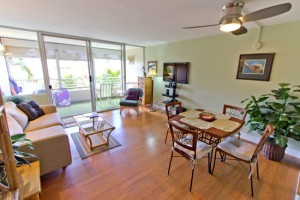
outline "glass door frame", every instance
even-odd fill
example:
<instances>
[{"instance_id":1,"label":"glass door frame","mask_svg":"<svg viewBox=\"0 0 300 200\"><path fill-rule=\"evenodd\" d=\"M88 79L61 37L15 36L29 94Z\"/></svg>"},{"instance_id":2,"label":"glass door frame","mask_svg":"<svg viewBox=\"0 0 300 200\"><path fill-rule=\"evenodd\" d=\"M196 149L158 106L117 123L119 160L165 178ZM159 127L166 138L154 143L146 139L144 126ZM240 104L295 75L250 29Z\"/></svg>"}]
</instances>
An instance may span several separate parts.
<instances>
[{"instance_id":1,"label":"glass door frame","mask_svg":"<svg viewBox=\"0 0 300 200\"><path fill-rule=\"evenodd\" d=\"M92 63L90 60L90 56L89 55L90 49L89 47L90 43L89 39L81 37L71 36L66 35L49 33L45 32L38 32L38 37L40 48L40 52L42 63L46 88L46 92L48 97L48 102L50 103L52 102L52 98L50 85L50 81L48 67L47 59L46 48L44 37L55 37L59 38L68 39L79 40L85 42L86 46L87 60L88 66L90 89L89 87L90 92L92 111L94 110L95 102L91 99L93 99L95 95L92 90L93 86L93 82L91 78L91 73L93 68Z\"/></svg>"},{"instance_id":2,"label":"glass door frame","mask_svg":"<svg viewBox=\"0 0 300 200\"><path fill-rule=\"evenodd\" d=\"M120 45L121 49L121 77L122 87L123 91L125 89L126 81L126 71L125 73L126 63L125 45L124 43L112 42L94 39L87 38L83 37L71 36L62 34L58 34L46 32L37 32L42 65L43 69L44 80L46 93L48 97L48 102L50 103L52 102L52 98L50 84L49 73L48 68L46 51L46 47L44 39L44 36L63 38L70 39L85 41L86 42L88 67L90 80L90 95L91 100L92 112L96 112L96 103L95 99L96 99L95 89L96 85L95 74L94 75L95 70L94 66L91 43L93 42L104 43L109 44Z\"/></svg>"}]
</instances>

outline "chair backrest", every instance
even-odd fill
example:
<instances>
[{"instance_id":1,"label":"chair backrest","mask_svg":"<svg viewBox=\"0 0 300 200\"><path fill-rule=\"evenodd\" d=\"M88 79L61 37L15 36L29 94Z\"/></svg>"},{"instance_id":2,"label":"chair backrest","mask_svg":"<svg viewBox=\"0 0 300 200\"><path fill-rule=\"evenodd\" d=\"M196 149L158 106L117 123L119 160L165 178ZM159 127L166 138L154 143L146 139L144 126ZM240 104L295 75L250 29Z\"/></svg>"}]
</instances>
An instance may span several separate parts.
<instances>
[{"instance_id":1,"label":"chair backrest","mask_svg":"<svg viewBox=\"0 0 300 200\"><path fill-rule=\"evenodd\" d=\"M100 98L111 97L112 95L112 90L113 84L111 83L100 83Z\"/></svg>"},{"instance_id":2,"label":"chair backrest","mask_svg":"<svg viewBox=\"0 0 300 200\"><path fill-rule=\"evenodd\" d=\"M181 102L173 102L165 104L166 113L168 118L168 120L181 112L182 112Z\"/></svg>"},{"instance_id":3,"label":"chair backrest","mask_svg":"<svg viewBox=\"0 0 300 200\"><path fill-rule=\"evenodd\" d=\"M268 124L266 127L264 132L262 136L259 141L259 142L256 147L254 152L253 157L256 157L261 150L262 147L266 141L269 137L271 135L274 133L274 129L272 125Z\"/></svg>"},{"instance_id":4,"label":"chair backrest","mask_svg":"<svg viewBox=\"0 0 300 200\"><path fill-rule=\"evenodd\" d=\"M172 144L174 149L180 154L186 158L189 159L195 158L196 154L197 144L198 137L198 133L197 132L190 129L187 129L183 127L171 120L167 123L169 123L169 126L172 137ZM191 155L192 154L187 154L183 149L184 149L195 152L194 153L192 158Z\"/></svg>"},{"instance_id":5,"label":"chair backrest","mask_svg":"<svg viewBox=\"0 0 300 200\"><path fill-rule=\"evenodd\" d=\"M223 110L223 114L226 114L230 116L231 117L239 119L244 121L247 114L247 110L246 110L243 108L238 107L230 105L224 104Z\"/></svg>"},{"instance_id":6,"label":"chair backrest","mask_svg":"<svg viewBox=\"0 0 300 200\"><path fill-rule=\"evenodd\" d=\"M126 92L126 97L129 91L139 91L139 98L143 97L143 89L139 88L129 88Z\"/></svg>"}]
</instances>

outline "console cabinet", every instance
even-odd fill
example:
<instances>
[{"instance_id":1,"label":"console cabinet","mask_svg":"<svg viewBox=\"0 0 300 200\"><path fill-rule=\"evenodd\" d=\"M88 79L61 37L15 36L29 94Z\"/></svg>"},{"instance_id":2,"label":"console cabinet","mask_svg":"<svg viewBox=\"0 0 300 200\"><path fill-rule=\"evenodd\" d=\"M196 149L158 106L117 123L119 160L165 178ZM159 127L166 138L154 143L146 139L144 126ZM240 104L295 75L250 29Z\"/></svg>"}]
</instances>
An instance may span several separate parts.
<instances>
[{"instance_id":1,"label":"console cabinet","mask_svg":"<svg viewBox=\"0 0 300 200\"><path fill-rule=\"evenodd\" d=\"M153 82L152 77L138 77L138 87L142 89L143 89L144 94L143 96L142 103L144 106L148 105L152 105L153 101Z\"/></svg>"}]
</instances>

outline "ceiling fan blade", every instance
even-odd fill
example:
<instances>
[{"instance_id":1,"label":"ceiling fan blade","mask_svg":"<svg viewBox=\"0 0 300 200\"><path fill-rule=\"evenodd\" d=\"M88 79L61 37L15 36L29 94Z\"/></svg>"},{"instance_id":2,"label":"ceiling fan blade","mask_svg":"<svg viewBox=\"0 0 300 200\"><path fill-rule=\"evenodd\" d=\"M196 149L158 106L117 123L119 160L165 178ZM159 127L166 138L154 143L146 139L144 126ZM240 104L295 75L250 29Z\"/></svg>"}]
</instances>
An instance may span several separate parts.
<instances>
[{"instance_id":1,"label":"ceiling fan blade","mask_svg":"<svg viewBox=\"0 0 300 200\"><path fill-rule=\"evenodd\" d=\"M248 29L243 26L240 27L240 28L236 30L231 32L232 34L237 35L241 35L247 33L248 30L246 30Z\"/></svg>"},{"instance_id":2,"label":"ceiling fan blade","mask_svg":"<svg viewBox=\"0 0 300 200\"><path fill-rule=\"evenodd\" d=\"M251 13L244 15L246 16L241 16L239 19L243 22L249 22L264 19L279 15L283 13L287 12L291 9L292 5L289 3L283 3L285 4L281 4L270 7L265 8Z\"/></svg>"},{"instance_id":3,"label":"ceiling fan blade","mask_svg":"<svg viewBox=\"0 0 300 200\"><path fill-rule=\"evenodd\" d=\"M200 28L208 27L220 25L218 24L212 24L210 25L197 26L189 27L184 27L181 29L187 29Z\"/></svg>"}]
</instances>

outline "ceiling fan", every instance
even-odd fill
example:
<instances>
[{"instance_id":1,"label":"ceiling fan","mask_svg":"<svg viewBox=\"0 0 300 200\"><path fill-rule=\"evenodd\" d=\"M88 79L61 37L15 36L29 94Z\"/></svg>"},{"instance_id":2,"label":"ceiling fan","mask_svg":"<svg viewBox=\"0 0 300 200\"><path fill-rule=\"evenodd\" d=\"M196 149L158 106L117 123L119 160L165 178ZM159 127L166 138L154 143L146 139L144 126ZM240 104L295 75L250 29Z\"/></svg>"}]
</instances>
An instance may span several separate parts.
<instances>
[{"instance_id":1,"label":"ceiling fan","mask_svg":"<svg viewBox=\"0 0 300 200\"><path fill-rule=\"evenodd\" d=\"M203 25L201 26L185 27L181 29L186 29L201 28L215 26L219 25L220 26L220 30L226 32L230 32L235 35L239 35L247 33L247 28L243 27L243 23L255 21L272 17L282 14L289 11L290 10L292 6L290 3L286 3L273 6L269 7L244 15L241 14L243 8L245 4L243 1L232 1L223 6L223 16L220 20L218 24Z\"/></svg>"}]
</instances>

